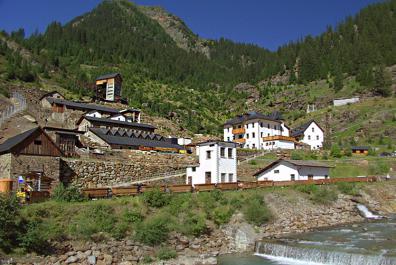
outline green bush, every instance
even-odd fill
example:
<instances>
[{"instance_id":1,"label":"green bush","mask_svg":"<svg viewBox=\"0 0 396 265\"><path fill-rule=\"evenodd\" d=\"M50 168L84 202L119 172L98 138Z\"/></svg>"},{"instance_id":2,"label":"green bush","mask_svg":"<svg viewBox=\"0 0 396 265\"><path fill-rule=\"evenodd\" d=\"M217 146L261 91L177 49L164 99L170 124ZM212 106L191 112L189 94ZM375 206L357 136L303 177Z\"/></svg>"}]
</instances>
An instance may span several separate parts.
<instances>
[{"instance_id":1,"label":"green bush","mask_svg":"<svg viewBox=\"0 0 396 265\"><path fill-rule=\"evenodd\" d=\"M144 256L142 261L144 264L151 263L155 260L150 256Z\"/></svg>"},{"instance_id":2,"label":"green bush","mask_svg":"<svg viewBox=\"0 0 396 265\"><path fill-rule=\"evenodd\" d=\"M370 161L369 164L369 174L372 175L381 175L385 174L389 172L390 167L389 163L383 160L377 160L375 161Z\"/></svg>"},{"instance_id":3,"label":"green bush","mask_svg":"<svg viewBox=\"0 0 396 265\"><path fill-rule=\"evenodd\" d=\"M303 160L303 155L298 151L292 151L291 154L291 159L294 160Z\"/></svg>"},{"instance_id":4,"label":"green bush","mask_svg":"<svg viewBox=\"0 0 396 265\"><path fill-rule=\"evenodd\" d=\"M253 165L257 165L257 161L256 160L252 160L248 162L250 163L248 164Z\"/></svg>"},{"instance_id":5,"label":"green bush","mask_svg":"<svg viewBox=\"0 0 396 265\"><path fill-rule=\"evenodd\" d=\"M83 196L81 194L78 189L72 186L66 187L61 183L54 188L52 195L52 199L59 202L79 202L84 200Z\"/></svg>"},{"instance_id":6,"label":"green bush","mask_svg":"<svg viewBox=\"0 0 396 265\"><path fill-rule=\"evenodd\" d=\"M137 240L145 244L152 245L152 246L157 245L163 242L167 239L169 231L169 220L168 216L164 215L158 215L151 218L147 219L136 227L136 234L135 236Z\"/></svg>"},{"instance_id":7,"label":"green bush","mask_svg":"<svg viewBox=\"0 0 396 265\"><path fill-rule=\"evenodd\" d=\"M0 249L6 252L10 252L14 247L18 245L18 240L21 236L21 231L23 228L23 224L22 219L20 215L18 202L16 196L9 196L0 194Z\"/></svg>"},{"instance_id":8,"label":"green bush","mask_svg":"<svg viewBox=\"0 0 396 265\"><path fill-rule=\"evenodd\" d=\"M219 206L213 210L212 216L212 220L218 225L224 224L228 223L233 213L233 210L228 206Z\"/></svg>"},{"instance_id":9,"label":"green bush","mask_svg":"<svg viewBox=\"0 0 396 265\"><path fill-rule=\"evenodd\" d=\"M134 210L125 210L125 212L123 214L123 221L127 222L128 223L133 223L131 224L140 223L142 220L143 222L144 217L140 211Z\"/></svg>"},{"instance_id":10,"label":"green bush","mask_svg":"<svg viewBox=\"0 0 396 265\"><path fill-rule=\"evenodd\" d=\"M114 212L113 208L107 205L103 204L97 204L92 206L82 209L80 211L71 221L70 227L72 235L78 238L82 237L84 238L88 238L97 233L102 232L112 234L114 226L117 222Z\"/></svg>"},{"instance_id":11,"label":"green bush","mask_svg":"<svg viewBox=\"0 0 396 265\"><path fill-rule=\"evenodd\" d=\"M341 150L338 144L333 144L331 147L330 154L331 156L336 158L340 158L342 157Z\"/></svg>"},{"instance_id":12,"label":"green bush","mask_svg":"<svg viewBox=\"0 0 396 265\"><path fill-rule=\"evenodd\" d=\"M157 208L160 208L169 204L171 198L170 194L162 192L159 187L154 189L143 193L143 199L145 203L149 206Z\"/></svg>"},{"instance_id":13,"label":"green bush","mask_svg":"<svg viewBox=\"0 0 396 265\"><path fill-rule=\"evenodd\" d=\"M158 259L163 260L167 260L172 259L177 257L177 252L174 250L169 248L163 247L157 251L157 255Z\"/></svg>"},{"instance_id":14,"label":"green bush","mask_svg":"<svg viewBox=\"0 0 396 265\"><path fill-rule=\"evenodd\" d=\"M33 251L39 254L47 254L51 253L51 247L49 243L48 244L47 239L45 235L45 231L40 222L34 221L32 221L27 224L26 231L23 235L20 236L20 247L21 247L26 251Z\"/></svg>"},{"instance_id":15,"label":"green bush","mask_svg":"<svg viewBox=\"0 0 396 265\"><path fill-rule=\"evenodd\" d=\"M359 191L355 183L341 182L339 182L336 184L339 191L344 194L355 196L359 195Z\"/></svg>"},{"instance_id":16,"label":"green bush","mask_svg":"<svg viewBox=\"0 0 396 265\"><path fill-rule=\"evenodd\" d=\"M265 223L270 220L271 216L271 212L265 204L265 203L259 196L256 197L252 199L248 199L245 201L245 205L243 209L243 212L246 220L250 223L256 225L261 225Z\"/></svg>"},{"instance_id":17,"label":"green bush","mask_svg":"<svg viewBox=\"0 0 396 265\"><path fill-rule=\"evenodd\" d=\"M322 186L322 187L319 188L311 194L310 199L315 203L323 204L327 204L333 202L337 200L337 193L333 190L327 187Z\"/></svg>"},{"instance_id":18,"label":"green bush","mask_svg":"<svg viewBox=\"0 0 396 265\"><path fill-rule=\"evenodd\" d=\"M207 231L206 221L206 217L205 213L196 212L190 211L188 211L188 212L181 216L178 217L181 218L181 223L178 224L179 229L182 233L186 235L199 236Z\"/></svg>"},{"instance_id":19,"label":"green bush","mask_svg":"<svg viewBox=\"0 0 396 265\"><path fill-rule=\"evenodd\" d=\"M295 190L296 190L303 193L310 194L311 194L317 191L318 190L318 186L314 185L315 184L311 184L309 185L300 185L294 186Z\"/></svg>"}]
</instances>

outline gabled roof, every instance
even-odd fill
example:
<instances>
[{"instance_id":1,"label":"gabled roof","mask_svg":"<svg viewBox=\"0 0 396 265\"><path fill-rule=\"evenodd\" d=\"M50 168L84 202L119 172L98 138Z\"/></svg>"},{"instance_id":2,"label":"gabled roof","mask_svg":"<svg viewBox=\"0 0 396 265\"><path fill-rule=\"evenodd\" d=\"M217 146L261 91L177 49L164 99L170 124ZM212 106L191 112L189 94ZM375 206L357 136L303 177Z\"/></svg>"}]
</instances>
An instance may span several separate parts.
<instances>
[{"instance_id":1,"label":"gabled roof","mask_svg":"<svg viewBox=\"0 0 396 265\"><path fill-rule=\"evenodd\" d=\"M115 76L120 76L121 78L121 74L119 73L110 73L108 74L107 74L100 76L96 78L96 81L101 80L112 78L117 77Z\"/></svg>"},{"instance_id":2,"label":"gabled roof","mask_svg":"<svg viewBox=\"0 0 396 265\"><path fill-rule=\"evenodd\" d=\"M42 98L50 97L56 93L60 94L64 99L64 96L60 93L57 91L50 91L52 92L47 93L40 97L40 100L44 99Z\"/></svg>"},{"instance_id":3,"label":"gabled roof","mask_svg":"<svg viewBox=\"0 0 396 265\"><path fill-rule=\"evenodd\" d=\"M354 150L368 150L371 148L367 146L352 146L351 149Z\"/></svg>"},{"instance_id":4,"label":"gabled roof","mask_svg":"<svg viewBox=\"0 0 396 265\"><path fill-rule=\"evenodd\" d=\"M180 150L184 149L181 145L173 144L165 138L160 136L158 140L158 135L152 134L146 134L126 133L122 136L116 132L114 135L111 130L107 130L102 128L90 128L89 130L110 145L115 145L139 147L139 146L146 147L174 148ZM152 140L152 136L154 136Z\"/></svg>"},{"instance_id":5,"label":"gabled roof","mask_svg":"<svg viewBox=\"0 0 396 265\"><path fill-rule=\"evenodd\" d=\"M256 176L257 176L262 173L278 164L283 161L284 161L298 167L316 167L329 168L333 167L326 164L314 161L300 160L291 160L283 159L279 159L271 163L262 169L258 171L253 175Z\"/></svg>"},{"instance_id":6,"label":"gabled roof","mask_svg":"<svg viewBox=\"0 0 396 265\"><path fill-rule=\"evenodd\" d=\"M101 118L86 116L82 117L77 123L77 125L80 124L83 119L85 119L92 122L96 122L104 124L106 124L121 125L135 128L154 129L156 129L156 127L152 125L148 124L139 123L123 121L109 119L107 118Z\"/></svg>"},{"instance_id":7,"label":"gabled roof","mask_svg":"<svg viewBox=\"0 0 396 265\"><path fill-rule=\"evenodd\" d=\"M63 155L62 151L59 148L53 141L43 130L40 126L35 128L31 129L15 136L8 139L0 145L0 155L17 151L19 147L21 147L25 142L27 140L35 135L39 136L40 134L41 133L45 135L53 144L59 152Z\"/></svg>"},{"instance_id":8,"label":"gabled roof","mask_svg":"<svg viewBox=\"0 0 396 265\"><path fill-rule=\"evenodd\" d=\"M273 113L269 115L265 115L261 113L253 111L249 112L248 112L242 115L239 115L234 118L227 121L226 121L224 125L233 125L238 124L251 120L260 119L273 121L278 122L280 122L280 120L278 120L279 116L279 114L275 114Z\"/></svg>"},{"instance_id":9,"label":"gabled roof","mask_svg":"<svg viewBox=\"0 0 396 265\"><path fill-rule=\"evenodd\" d=\"M114 114L119 113L119 110L102 106L84 103L75 102L62 99L60 99L48 97L47 99L50 104L55 103L61 105L65 105L66 107L87 111L97 111L105 113Z\"/></svg>"},{"instance_id":10,"label":"gabled roof","mask_svg":"<svg viewBox=\"0 0 396 265\"><path fill-rule=\"evenodd\" d=\"M324 132L324 131L315 120L311 120L307 122L294 129L292 129L291 133L290 133L292 137L294 137L299 136L304 134L304 133L311 124L314 123Z\"/></svg>"},{"instance_id":11,"label":"gabled roof","mask_svg":"<svg viewBox=\"0 0 396 265\"><path fill-rule=\"evenodd\" d=\"M214 144L221 145L219 146L233 147L235 148L238 144L233 142L229 142L217 140L210 140L203 142L195 144L198 146L204 146Z\"/></svg>"}]
</instances>

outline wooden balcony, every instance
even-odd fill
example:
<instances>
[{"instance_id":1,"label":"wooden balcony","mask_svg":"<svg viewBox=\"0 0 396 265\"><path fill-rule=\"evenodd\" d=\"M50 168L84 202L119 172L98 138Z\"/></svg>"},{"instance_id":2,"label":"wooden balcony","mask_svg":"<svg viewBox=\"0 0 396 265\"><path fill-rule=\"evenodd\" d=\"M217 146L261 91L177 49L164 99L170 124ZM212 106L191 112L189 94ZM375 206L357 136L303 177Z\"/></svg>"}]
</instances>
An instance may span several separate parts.
<instances>
[{"instance_id":1,"label":"wooden balcony","mask_svg":"<svg viewBox=\"0 0 396 265\"><path fill-rule=\"evenodd\" d=\"M289 141L296 142L296 139L293 137L277 135L278 136L271 136L263 137L262 140L265 141L273 141L278 140Z\"/></svg>"},{"instance_id":2,"label":"wooden balcony","mask_svg":"<svg viewBox=\"0 0 396 265\"><path fill-rule=\"evenodd\" d=\"M233 142L237 143L242 144L246 142L246 139L242 138L238 139L233 140Z\"/></svg>"},{"instance_id":3,"label":"wooden balcony","mask_svg":"<svg viewBox=\"0 0 396 265\"><path fill-rule=\"evenodd\" d=\"M244 134L246 130L244 129L246 128L235 128L237 129L233 129L232 132L234 134Z\"/></svg>"}]
</instances>

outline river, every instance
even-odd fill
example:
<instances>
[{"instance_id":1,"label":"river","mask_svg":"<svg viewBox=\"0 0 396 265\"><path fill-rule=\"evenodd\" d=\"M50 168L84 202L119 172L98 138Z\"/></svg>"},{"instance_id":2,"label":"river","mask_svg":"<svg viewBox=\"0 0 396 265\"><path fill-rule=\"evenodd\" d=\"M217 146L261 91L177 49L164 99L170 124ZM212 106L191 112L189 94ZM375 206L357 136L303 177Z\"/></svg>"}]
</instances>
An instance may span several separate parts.
<instances>
[{"instance_id":1,"label":"river","mask_svg":"<svg viewBox=\"0 0 396 265\"><path fill-rule=\"evenodd\" d=\"M334 228L296 235L281 239L272 241L263 241L257 243L255 255L231 255L220 257L219 262L220 265L396 265L396 218L386 219L388 220L369 221L365 223Z\"/></svg>"}]
</instances>

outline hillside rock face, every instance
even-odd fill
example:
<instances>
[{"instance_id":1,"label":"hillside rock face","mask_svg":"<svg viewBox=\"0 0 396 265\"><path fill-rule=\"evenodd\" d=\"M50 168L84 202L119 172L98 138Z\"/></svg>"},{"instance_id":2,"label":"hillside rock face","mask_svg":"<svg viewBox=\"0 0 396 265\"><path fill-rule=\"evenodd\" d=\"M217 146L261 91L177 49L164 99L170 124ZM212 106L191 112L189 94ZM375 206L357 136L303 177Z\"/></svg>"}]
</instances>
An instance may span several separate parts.
<instances>
[{"instance_id":1,"label":"hillside rock face","mask_svg":"<svg viewBox=\"0 0 396 265\"><path fill-rule=\"evenodd\" d=\"M174 40L178 47L183 49L189 52L191 51L200 53L204 55L208 58L210 58L210 50L206 40L201 39L190 30L181 19L167 12L163 9L159 7L138 7L145 15L158 22L168 35Z\"/></svg>"}]
</instances>

